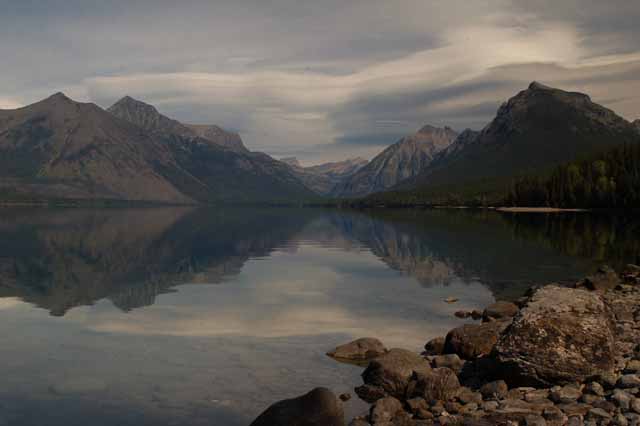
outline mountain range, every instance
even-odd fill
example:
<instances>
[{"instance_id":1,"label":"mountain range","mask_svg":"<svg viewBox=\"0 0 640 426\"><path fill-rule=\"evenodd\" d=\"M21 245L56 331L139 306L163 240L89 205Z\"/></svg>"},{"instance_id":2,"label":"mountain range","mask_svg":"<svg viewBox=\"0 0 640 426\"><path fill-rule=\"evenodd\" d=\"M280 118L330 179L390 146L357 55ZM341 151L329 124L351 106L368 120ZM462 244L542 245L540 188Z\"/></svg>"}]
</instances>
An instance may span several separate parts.
<instances>
[{"instance_id":1,"label":"mountain range","mask_svg":"<svg viewBox=\"0 0 640 426\"><path fill-rule=\"evenodd\" d=\"M640 137L634 125L603 106L596 104L585 94L560 90L535 82L500 107L496 117L479 133L467 132L439 155L424 169L414 177L401 182L380 198L431 201L437 202L453 195L461 199L504 191L505 183L514 178L529 174L543 174L558 165L589 154L625 144L640 143Z\"/></svg>"},{"instance_id":2,"label":"mountain range","mask_svg":"<svg viewBox=\"0 0 640 426\"><path fill-rule=\"evenodd\" d=\"M424 126L416 133L402 138L369 161L359 158L303 168L295 158L275 159L263 153L248 150L239 135L215 125L185 124L161 114L155 107L127 96L105 110L94 104L76 102L61 93L20 109L0 111L0 199L18 201L84 200L160 202L173 204L296 202L317 201L322 196L334 199L368 197L371 201L436 202L452 198L460 200L500 193L508 182L529 174L544 174L556 166L596 152L640 141L640 120L631 123L606 108L595 103L585 94L560 90L533 81L530 86L503 104L492 121L481 132L467 129L459 133L448 127Z\"/></svg>"},{"instance_id":3,"label":"mountain range","mask_svg":"<svg viewBox=\"0 0 640 426\"><path fill-rule=\"evenodd\" d=\"M78 103L59 93L42 101L20 109L0 111L0 193L4 198L36 200L66 199L83 200L153 201L166 203L290 201L313 198L314 194L301 183L288 166L264 154L249 152L238 137L214 126L188 126L162 115L153 107L126 96L107 111L92 103Z\"/></svg>"},{"instance_id":4,"label":"mountain range","mask_svg":"<svg viewBox=\"0 0 640 426\"><path fill-rule=\"evenodd\" d=\"M303 167L295 157L282 158L281 161L287 164L291 167L298 178L310 189L320 195L328 196L333 194L336 187L344 181L348 179L366 165L368 161L362 158L357 158L349 159L339 162L331 162L313 166Z\"/></svg>"},{"instance_id":5,"label":"mountain range","mask_svg":"<svg viewBox=\"0 0 640 426\"><path fill-rule=\"evenodd\" d=\"M403 138L383 151L362 168L334 188L331 195L342 198L350 198L364 196L374 192L384 191L407 179L414 177L429 166L438 153L450 146L459 135L449 127L439 128L427 125L414 134Z\"/></svg>"}]
</instances>

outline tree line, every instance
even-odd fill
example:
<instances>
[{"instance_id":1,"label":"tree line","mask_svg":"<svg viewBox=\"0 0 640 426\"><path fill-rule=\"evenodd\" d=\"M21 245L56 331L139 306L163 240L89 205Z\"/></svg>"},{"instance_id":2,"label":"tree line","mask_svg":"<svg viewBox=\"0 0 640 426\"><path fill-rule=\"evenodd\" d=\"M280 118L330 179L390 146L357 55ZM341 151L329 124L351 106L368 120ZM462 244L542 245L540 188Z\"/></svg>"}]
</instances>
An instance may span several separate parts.
<instances>
[{"instance_id":1,"label":"tree line","mask_svg":"<svg viewBox=\"0 0 640 426\"><path fill-rule=\"evenodd\" d=\"M626 144L586 158L559 166L548 176L526 176L513 181L505 197L505 204L513 206L572 208L640 208L640 144Z\"/></svg>"}]
</instances>

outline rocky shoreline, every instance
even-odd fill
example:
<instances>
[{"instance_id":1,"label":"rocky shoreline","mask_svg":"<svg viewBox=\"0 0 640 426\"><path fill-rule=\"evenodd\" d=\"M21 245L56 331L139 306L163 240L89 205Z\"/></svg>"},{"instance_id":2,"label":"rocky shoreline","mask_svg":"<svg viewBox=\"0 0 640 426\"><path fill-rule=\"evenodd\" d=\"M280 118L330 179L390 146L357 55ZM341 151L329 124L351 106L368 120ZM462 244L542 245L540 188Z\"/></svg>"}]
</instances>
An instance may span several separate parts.
<instances>
[{"instance_id":1,"label":"rocky shoreline","mask_svg":"<svg viewBox=\"0 0 640 426\"><path fill-rule=\"evenodd\" d=\"M620 275L606 267L572 286L548 285L530 290L526 296L515 302L497 302L480 312L457 312L456 316L477 318L481 323L466 324L426 343L424 352L420 354L402 349L388 349L376 338L362 338L334 349L327 354L339 360L360 363L366 367L362 375L363 384L355 389L356 394L371 405L369 411L351 421L349 426L514 425L609 425L626 426L640 425L640 266L629 265ZM351 396L336 397L330 390L319 388L301 397L276 403L263 413L252 425L345 426L342 404Z\"/></svg>"}]
</instances>

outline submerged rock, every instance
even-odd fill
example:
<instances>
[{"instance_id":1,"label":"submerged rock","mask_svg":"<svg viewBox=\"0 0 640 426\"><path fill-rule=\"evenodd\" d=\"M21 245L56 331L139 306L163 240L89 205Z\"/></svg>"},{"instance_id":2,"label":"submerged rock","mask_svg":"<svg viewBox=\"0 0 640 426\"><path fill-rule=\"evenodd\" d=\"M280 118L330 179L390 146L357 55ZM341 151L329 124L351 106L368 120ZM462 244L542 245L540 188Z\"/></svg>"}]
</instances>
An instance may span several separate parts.
<instances>
[{"instance_id":1,"label":"submerged rock","mask_svg":"<svg viewBox=\"0 0 640 426\"><path fill-rule=\"evenodd\" d=\"M339 359L357 361L370 360L386 353L388 350L381 341L375 338L361 338L346 344L342 345L327 353L328 356Z\"/></svg>"},{"instance_id":2,"label":"submerged rock","mask_svg":"<svg viewBox=\"0 0 640 426\"><path fill-rule=\"evenodd\" d=\"M613 318L599 295L585 290L567 288L551 285L537 290L528 303L515 318L513 323L495 345L493 355L498 362L505 379L515 385L531 385L535 386L581 382L588 377L614 370L614 337Z\"/></svg>"},{"instance_id":3,"label":"submerged rock","mask_svg":"<svg viewBox=\"0 0 640 426\"><path fill-rule=\"evenodd\" d=\"M276 403L271 406L258 417L250 426L345 426L343 407L337 397L329 390L325 388L317 388L302 396L296 398L284 400Z\"/></svg>"}]
</instances>

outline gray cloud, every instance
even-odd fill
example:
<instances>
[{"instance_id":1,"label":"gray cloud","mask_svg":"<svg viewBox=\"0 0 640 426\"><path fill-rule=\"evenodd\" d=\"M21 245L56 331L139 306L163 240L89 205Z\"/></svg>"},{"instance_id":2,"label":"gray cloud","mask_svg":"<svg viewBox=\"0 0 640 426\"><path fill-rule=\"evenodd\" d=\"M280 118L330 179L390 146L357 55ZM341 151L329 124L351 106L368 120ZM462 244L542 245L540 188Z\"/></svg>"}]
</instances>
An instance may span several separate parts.
<instances>
[{"instance_id":1,"label":"gray cloud","mask_svg":"<svg viewBox=\"0 0 640 426\"><path fill-rule=\"evenodd\" d=\"M630 119L640 117L640 26L640 3L623 0L603 3L595 0L493 0L486 2L419 0L328 0L324 1L276 0L190 0L179 2L164 0L23 0L5 5L0 20L0 56L0 108L15 108L61 90L80 100L92 101L106 107L126 93L157 105L161 111L187 122L215 123L240 132L249 147L278 155L297 155L306 163L344 158L349 155L372 155L388 144L428 123L462 128L481 128L494 114L499 104L534 80L584 92Z\"/></svg>"}]
</instances>

